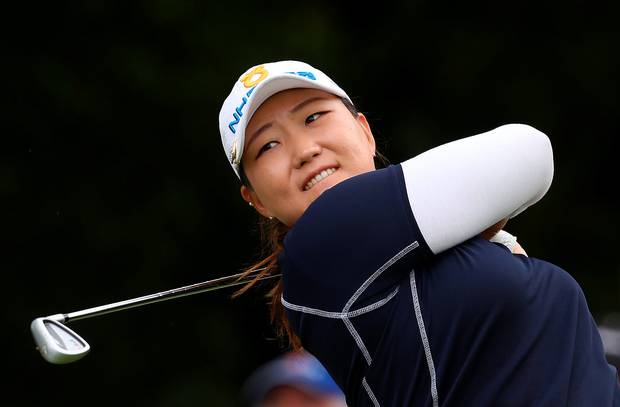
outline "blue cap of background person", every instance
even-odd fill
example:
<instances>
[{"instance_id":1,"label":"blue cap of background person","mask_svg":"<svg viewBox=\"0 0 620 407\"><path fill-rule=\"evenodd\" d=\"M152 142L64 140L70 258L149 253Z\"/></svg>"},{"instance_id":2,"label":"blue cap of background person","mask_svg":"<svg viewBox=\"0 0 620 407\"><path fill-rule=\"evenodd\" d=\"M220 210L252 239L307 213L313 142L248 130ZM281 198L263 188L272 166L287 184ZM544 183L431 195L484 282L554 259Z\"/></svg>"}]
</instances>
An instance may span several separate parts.
<instances>
[{"instance_id":1,"label":"blue cap of background person","mask_svg":"<svg viewBox=\"0 0 620 407\"><path fill-rule=\"evenodd\" d=\"M305 352L292 352L266 363L253 372L244 384L243 393L249 403L259 403L274 389L281 386L290 386L311 394L319 394L345 397L343 393L320 362L313 356Z\"/></svg>"}]
</instances>

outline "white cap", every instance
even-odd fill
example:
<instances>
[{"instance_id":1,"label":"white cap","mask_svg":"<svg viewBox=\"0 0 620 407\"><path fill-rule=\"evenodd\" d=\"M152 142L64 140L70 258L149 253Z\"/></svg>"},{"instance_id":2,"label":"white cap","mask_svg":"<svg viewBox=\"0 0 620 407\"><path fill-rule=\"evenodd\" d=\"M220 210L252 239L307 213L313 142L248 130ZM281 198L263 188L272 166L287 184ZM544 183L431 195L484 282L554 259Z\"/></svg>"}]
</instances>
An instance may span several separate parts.
<instances>
[{"instance_id":1,"label":"white cap","mask_svg":"<svg viewBox=\"0 0 620 407\"><path fill-rule=\"evenodd\" d=\"M246 126L253 114L263 102L276 93L285 90L295 88L310 88L322 90L350 100L347 94L337 84L321 71L303 62L288 60L263 64L255 66L246 71L235 83L229 95L223 103L219 116L219 125L223 147L229 161L238 177L240 177L239 168L244 147Z\"/></svg>"}]
</instances>

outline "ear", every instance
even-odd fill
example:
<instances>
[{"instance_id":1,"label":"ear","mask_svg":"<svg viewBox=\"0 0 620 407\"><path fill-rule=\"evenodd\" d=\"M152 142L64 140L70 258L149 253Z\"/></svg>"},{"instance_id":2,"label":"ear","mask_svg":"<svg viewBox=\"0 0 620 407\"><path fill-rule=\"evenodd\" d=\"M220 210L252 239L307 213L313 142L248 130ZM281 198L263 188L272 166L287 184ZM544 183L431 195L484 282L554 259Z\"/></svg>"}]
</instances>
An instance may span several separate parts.
<instances>
[{"instance_id":1,"label":"ear","mask_svg":"<svg viewBox=\"0 0 620 407\"><path fill-rule=\"evenodd\" d=\"M366 117L363 113L358 113L358 121L362 127L366 135L367 140L369 144L369 146L372 152L373 156L375 156L376 150L376 142L369 123Z\"/></svg>"},{"instance_id":2,"label":"ear","mask_svg":"<svg viewBox=\"0 0 620 407\"><path fill-rule=\"evenodd\" d=\"M265 217L273 217L273 215L262 203L255 192L250 188L249 188L244 185L240 186L240 191L242 198L260 214Z\"/></svg>"}]
</instances>

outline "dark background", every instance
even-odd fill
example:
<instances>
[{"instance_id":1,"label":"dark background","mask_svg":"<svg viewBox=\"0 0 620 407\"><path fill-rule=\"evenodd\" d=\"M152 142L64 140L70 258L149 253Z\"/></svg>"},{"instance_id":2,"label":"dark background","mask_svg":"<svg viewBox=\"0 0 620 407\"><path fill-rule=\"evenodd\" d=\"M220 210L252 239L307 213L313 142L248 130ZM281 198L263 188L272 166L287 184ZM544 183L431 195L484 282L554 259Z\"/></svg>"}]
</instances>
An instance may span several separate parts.
<instances>
[{"instance_id":1,"label":"dark background","mask_svg":"<svg viewBox=\"0 0 620 407\"><path fill-rule=\"evenodd\" d=\"M3 227L3 340L6 356L3 406L67 405L236 406L242 382L256 367L282 351L270 327L262 290L231 300L232 289L193 296L69 324L91 344L91 354L72 364L59 366L46 363L35 350L28 326L32 319L132 298L238 272L258 256L255 213L239 198L237 180L223 153L217 122L220 106L238 76L254 64L284 59L302 59L327 73L341 85L369 118L381 149L395 163L439 144L513 122L527 123L550 135L555 151L555 181L544 199L508 224L507 229L517 236L530 256L542 257L563 267L581 284L598 324L620 310L620 270L617 259L618 97L619 54L618 4L576 1L457 4L427 1L362 3L320 2L275 3L174 0L120 2L93 1L24 3L4 11L4 126L0 168Z\"/></svg>"}]
</instances>

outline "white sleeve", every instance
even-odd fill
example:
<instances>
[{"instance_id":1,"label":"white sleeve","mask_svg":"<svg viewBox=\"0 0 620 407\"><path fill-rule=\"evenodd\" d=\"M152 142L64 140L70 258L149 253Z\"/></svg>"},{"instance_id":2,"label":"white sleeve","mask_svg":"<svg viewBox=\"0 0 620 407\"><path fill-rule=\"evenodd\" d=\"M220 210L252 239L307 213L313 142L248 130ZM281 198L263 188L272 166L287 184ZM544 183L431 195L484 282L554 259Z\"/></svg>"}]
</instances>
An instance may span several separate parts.
<instances>
[{"instance_id":1,"label":"white sleeve","mask_svg":"<svg viewBox=\"0 0 620 407\"><path fill-rule=\"evenodd\" d=\"M435 254L452 247L480 233L490 226L505 218L512 218L541 199L550 187L553 176L553 154L550 140L545 134L530 126L521 124L508 124L487 132L448 143L432 149L402 163L402 167L410 206L422 234L430 248Z\"/></svg>"}]
</instances>

